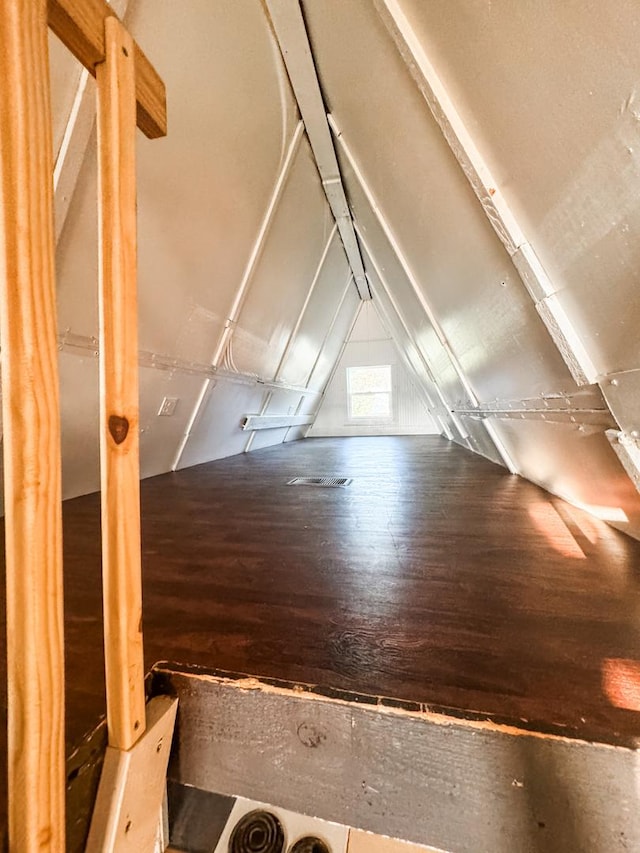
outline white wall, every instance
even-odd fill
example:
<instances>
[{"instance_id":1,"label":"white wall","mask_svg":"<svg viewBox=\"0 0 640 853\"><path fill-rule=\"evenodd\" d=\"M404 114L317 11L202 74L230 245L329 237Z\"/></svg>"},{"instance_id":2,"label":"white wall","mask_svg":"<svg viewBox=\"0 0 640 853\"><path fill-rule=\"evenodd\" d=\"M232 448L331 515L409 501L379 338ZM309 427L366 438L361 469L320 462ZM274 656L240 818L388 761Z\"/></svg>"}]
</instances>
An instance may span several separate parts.
<instances>
[{"instance_id":1,"label":"white wall","mask_svg":"<svg viewBox=\"0 0 640 853\"><path fill-rule=\"evenodd\" d=\"M439 432L416 385L403 364L393 340L378 318L373 302L364 303L334 375L326 391L316 420L309 434L313 436L435 434ZM392 418L379 421L349 420L347 392L347 368L369 365L392 365Z\"/></svg>"}]
</instances>

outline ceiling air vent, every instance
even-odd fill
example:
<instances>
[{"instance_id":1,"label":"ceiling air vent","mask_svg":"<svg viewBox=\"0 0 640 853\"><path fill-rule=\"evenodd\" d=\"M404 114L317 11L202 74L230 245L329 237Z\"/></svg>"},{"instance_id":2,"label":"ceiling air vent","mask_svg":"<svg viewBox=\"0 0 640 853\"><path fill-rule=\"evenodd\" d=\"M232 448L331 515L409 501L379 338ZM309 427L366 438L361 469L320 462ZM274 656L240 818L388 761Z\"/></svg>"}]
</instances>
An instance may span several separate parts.
<instances>
[{"instance_id":1,"label":"ceiling air vent","mask_svg":"<svg viewBox=\"0 0 640 853\"><path fill-rule=\"evenodd\" d=\"M345 487L352 483L352 478L324 477L296 477L288 482L287 485L304 485L324 487Z\"/></svg>"}]
</instances>

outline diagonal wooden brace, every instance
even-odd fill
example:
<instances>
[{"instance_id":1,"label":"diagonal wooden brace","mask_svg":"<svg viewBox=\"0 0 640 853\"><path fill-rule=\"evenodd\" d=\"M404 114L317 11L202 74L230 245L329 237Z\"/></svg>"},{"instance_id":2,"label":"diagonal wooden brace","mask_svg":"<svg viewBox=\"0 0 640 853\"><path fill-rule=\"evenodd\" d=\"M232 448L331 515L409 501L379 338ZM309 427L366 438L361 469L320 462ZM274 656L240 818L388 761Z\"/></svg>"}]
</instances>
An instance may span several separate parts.
<instances>
[{"instance_id":1,"label":"diagonal wooden brace","mask_svg":"<svg viewBox=\"0 0 640 853\"><path fill-rule=\"evenodd\" d=\"M153 853L161 814L161 807L165 789L167 768L176 716L178 700L167 696L160 696L151 700L147 707L145 734L128 750L107 747L99 788L86 849L87 853Z\"/></svg>"}]
</instances>

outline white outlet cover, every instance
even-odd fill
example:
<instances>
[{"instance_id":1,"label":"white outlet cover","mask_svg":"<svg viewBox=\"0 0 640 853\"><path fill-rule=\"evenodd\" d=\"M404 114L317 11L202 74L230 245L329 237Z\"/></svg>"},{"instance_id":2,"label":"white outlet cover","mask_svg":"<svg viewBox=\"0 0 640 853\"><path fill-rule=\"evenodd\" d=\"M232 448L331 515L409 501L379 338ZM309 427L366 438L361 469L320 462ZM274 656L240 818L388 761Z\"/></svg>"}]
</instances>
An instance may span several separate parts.
<instances>
[{"instance_id":1,"label":"white outlet cover","mask_svg":"<svg viewBox=\"0 0 640 853\"><path fill-rule=\"evenodd\" d=\"M165 397L162 402L158 412L158 416L172 416L174 413L178 402L178 398L174 397Z\"/></svg>"},{"instance_id":2,"label":"white outlet cover","mask_svg":"<svg viewBox=\"0 0 640 853\"><path fill-rule=\"evenodd\" d=\"M285 834L285 853L300 839L307 836L316 836L326 843L332 853L346 853L349 829L345 826L291 812L275 806L242 798L237 798L226 824L223 832L213 853L229 853L229 841L233 831L239 820L246 814L257 809L268 811L278 817L283 826Z\"/></svg>"}]
</instances>

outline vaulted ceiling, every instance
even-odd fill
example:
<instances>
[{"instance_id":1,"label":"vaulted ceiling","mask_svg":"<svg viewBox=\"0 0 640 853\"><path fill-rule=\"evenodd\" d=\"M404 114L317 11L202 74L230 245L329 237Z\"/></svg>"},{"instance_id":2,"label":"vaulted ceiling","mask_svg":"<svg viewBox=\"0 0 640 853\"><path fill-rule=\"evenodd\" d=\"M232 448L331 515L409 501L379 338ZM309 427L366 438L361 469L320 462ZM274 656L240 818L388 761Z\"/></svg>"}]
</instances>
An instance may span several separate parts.
<instances>
[{"instance_id":1,"label":"vaulted ceiling","mask_svg":"<svg viewBox=\"0 0 640 853\"><path fill-rule=\"evenodd\" d=\"M571 0L528 4L499 0L188 0L112 0L168 86L169 135L151 143L139 134L138 157L141 443L143 477L304 436L364 298L392 333L442 433L640 537L640 447L640 113L638 43L640 11L633 0L603 6ZM97 263L95 96L93 83L52 35L50 48L53 89L58 299L65 495L98 489ZM283 415L289 425L251 432L239 427L246 414ZM157 415L165 397L178 399L171 418Z\"/></svg>"}]
</instances>

